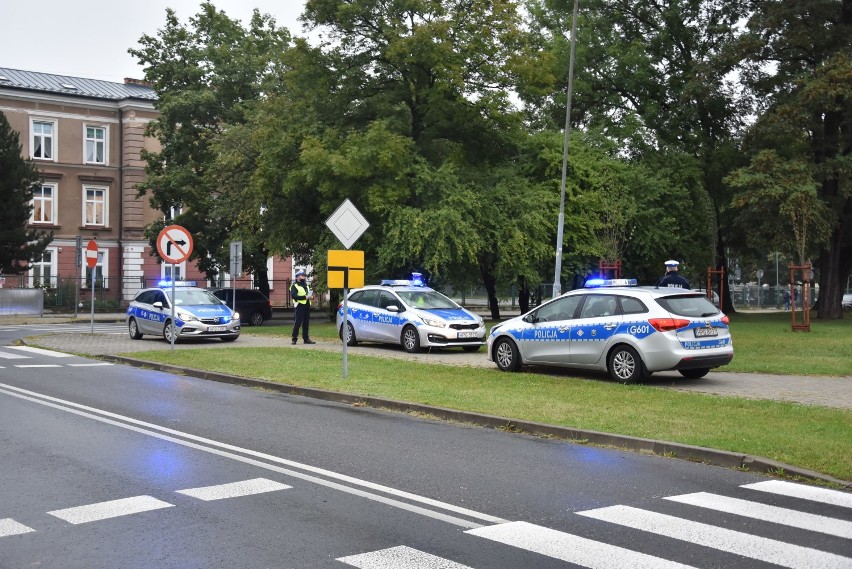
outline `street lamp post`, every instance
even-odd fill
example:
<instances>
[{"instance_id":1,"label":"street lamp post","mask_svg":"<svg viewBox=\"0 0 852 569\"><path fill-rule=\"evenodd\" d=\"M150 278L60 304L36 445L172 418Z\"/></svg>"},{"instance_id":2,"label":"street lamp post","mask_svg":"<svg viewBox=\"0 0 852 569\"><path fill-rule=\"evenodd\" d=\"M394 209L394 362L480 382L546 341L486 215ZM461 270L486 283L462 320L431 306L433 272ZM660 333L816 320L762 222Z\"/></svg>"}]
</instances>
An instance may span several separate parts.
<instances>
[{"instance_id":1,"label":"street lamp post","mask_svg":"<svg viewBox=\"0 0 852 569\"><path fill-rule=\"evenodd\" d=\"M556 246L555 275L553 290L553 298L560 296L562 292L561 281L562 257L564 222L564 214L566 186L568 151L573 84L573 75L575 52L576 31L578 7L579 0L574 0L571 35L571 45L570 50L565 129L562 169L560 203Z\"/></svg>"}]
</instances>

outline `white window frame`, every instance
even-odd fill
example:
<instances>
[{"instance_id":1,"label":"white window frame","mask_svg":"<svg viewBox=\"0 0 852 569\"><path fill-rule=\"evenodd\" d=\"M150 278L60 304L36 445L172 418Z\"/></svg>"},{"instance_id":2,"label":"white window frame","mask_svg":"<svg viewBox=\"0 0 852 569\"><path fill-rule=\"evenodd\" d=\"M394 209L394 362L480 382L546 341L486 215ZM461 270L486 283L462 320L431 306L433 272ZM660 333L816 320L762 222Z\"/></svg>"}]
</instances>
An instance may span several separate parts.
<instances>
[{"instance_id":1,"label":"white window frame","mask_svg":"<svg viewBox=\"0 0 852 569\"><path fill-rule=\"evenodd\" d=\"M50 254L51 256L49 263L44 263L44 257L37 261L34 260L31 264L32 265L28 273L28 287L33 288L36 286L35 271L36 266L40 267L42 272L42 278L44 273L44 269L48 267L49 273L48 277L49 279L48 288L56 288L56 283L52 281L57 277L58 251L58 247L47 247L44 251L45 254ZM37 282L43 287L43 278Z\"/></svg>"},{"instance_id":2,"label":"white window frame","mask_svg":"<svg viewBox=\"0 0 852 569\"><path fill-rule=\"evenodd\" d=\"M106 165L109 163L107 149L108 151L108 127L102 124L87 124L83 123L83 137L84 141L83 148L83 163L90 164ZM89 160L89 149L90 143L95 146L102 144L102 161L93 160ZM88 135L88 129L97 129L103 132L103 139L91 138Z\"/></svg>"},{"instance_id":3,"label":"white window frame","mask_svg":"<svg viewBox=\"0 0 852 569\"><path fill-rule=\"evenodd\" d=\"M160 279L163 281L171 281L172 270L177 276L176 281L182 281L186 280L186 261L177 264L167 263L165 262L161 263L161 275Z\"/></svg>"},{"instance_id":4,"label":"white window frame","mask_svg":"<svg viewBox=\"0 0 852 569\"><path fill-rule=\"evenodd\" d=\"M55 119L32 117L30 119L30 157L34 160L55 162L58 161L58 121ZM43 138L41 146L43 153L45 147L44 138L49 138L50 142L50 146L51 156L36 156L35 153L37 136ZM52 127L52 133L46 137L41 133L37 135L36 128L36 124L50 124Z\"/></svg>"},{"instance_id":5,"label":"white window frame","mask_svg":"<svg viewBox=\"0 0 852 569\"><path fill-rule=\"evenodd\" d=\"M109 188L105 186L87 185L82 186L82 225L86 227L109 227ZM90 201L87 195L89 191L103 192L103 198L102 202L103 212L103 218L100 223L96 222L90 222L87 217L87 212L89 204L99 204L97 200Z\"/></svg>"},{"instance_id":6,"label":"white window frame","mask_svg":"<svg viewBox=\"0 0 852 569\"><path fill-rule=\"evenodd\" d=\"M105 248L99 248L97 262L95 268L95 280L102 280L104 290L109 289L109 284L107 280L109 260L109 250ZM85 245L82 252L83 257L83 261L80 274L81 278L81 289L88 289L92 270L86 261L85 250Z\"/></svg>"},{"instance_id":7,"label":"white window frame","mask_svg":"<svg viewBox=\"0 0 852 569\"><path fill-rule=\"evenodd\" d=\"M32 210L30 216L30 224L39 224L56 225L57 206L58 200L58 184L49 182L39 184L34 191L32 203ZM45 212L44 204L49 202L50 215L50 219L36 219L36 212L38 211L37 202L42 202L41 212ZM42 191L49 187L51 195L49 199L44 199L43 195L36 195L36 192Z\"/></svg>"}]
</instances>

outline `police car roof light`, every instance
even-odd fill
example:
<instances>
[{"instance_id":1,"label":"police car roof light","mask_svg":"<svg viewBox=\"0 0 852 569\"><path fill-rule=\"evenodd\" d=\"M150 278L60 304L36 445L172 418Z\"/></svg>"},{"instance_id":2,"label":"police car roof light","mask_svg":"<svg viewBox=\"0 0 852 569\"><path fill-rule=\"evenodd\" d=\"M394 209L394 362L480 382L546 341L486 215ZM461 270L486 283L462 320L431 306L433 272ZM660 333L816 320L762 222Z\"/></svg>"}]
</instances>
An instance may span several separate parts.
<instances>
[{"instance_id":1,"label":"police car roof light","mask_svg":"<svg viewBox=\"0 0 852 569\"><path fill-rule=\"evenodd\" d=\"M638 283L637 279L603 279L598 278L587 280L583 288L594 288L613 287L636 286Z\"/></svg>"},{"instance_id":2,"label":"police car roof light","mask_svg":"<svg viewBox=\"0 0 852 569\"><path fill-rule=\"evenodd\" d=\"M412 272L410 282L412 286L424 286L425 284L424 280L422 277L422 273L416 272Z\"/></svg>"},{"instance_id":3,"label":"police car roof light","mask_svg":"<svg viewBox=\"0 0 852 569\"><path fill-rule=\"evenodd\" d=\"M386 279L379 282L383 286L410 286L412 283L408 280L402 280Z\"/></svg>"},{"instance_id":4,"label":"police car roof light","mask_svg":"<svg viewBox=\"0 0 852 569\"><path fill-rule=\"evenodd\" d=\"M174 287L197 287L197 282L195 281L174 281ZM166 288L172 286L172 281L166 280L162 280L157 283L157 288Z\"/></svg>"}]
</instances>

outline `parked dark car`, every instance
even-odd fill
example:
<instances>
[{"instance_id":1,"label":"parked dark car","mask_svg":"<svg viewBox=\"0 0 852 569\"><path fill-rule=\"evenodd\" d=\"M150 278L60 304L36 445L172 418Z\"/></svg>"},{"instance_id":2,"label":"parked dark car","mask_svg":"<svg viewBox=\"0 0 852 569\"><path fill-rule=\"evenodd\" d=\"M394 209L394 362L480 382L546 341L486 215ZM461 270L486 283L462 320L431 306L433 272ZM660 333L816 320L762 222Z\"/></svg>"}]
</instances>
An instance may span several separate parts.
<instances>
[{"instance_id":1,"label":"parked dark car","mask_svg":"<svg viewBox=\"0 0 852 569\"><path fill-rule=\"evenodd\" d=\"M225 302L228 306L233 308L234 304L234 292L236 292L236 310L240 315L242 323L254 326L258 326L262 325L264 321L272 318L271 302L265 295L258 290L252 289L240 289L224 288L212 291L215 296Z\"/></svg>"}]
</instances>

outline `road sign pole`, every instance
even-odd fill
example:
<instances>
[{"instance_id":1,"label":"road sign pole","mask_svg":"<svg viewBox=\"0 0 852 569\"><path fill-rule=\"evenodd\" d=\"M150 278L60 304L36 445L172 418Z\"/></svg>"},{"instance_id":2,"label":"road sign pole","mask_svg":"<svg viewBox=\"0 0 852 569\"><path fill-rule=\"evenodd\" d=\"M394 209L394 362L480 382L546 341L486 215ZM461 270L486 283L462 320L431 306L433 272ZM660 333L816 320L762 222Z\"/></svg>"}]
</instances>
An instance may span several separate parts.
<instances>
[{"instance_id":1,"label":"road sign pole","mask_svg":"<svg viewBox=\"0 0 852 569\"><path fill-rule=\"evenodd\" d=\"M95 271L96 269L94 265L91 269L91 333L94 334L94 316L95 294Z\"/></svg>"},{"instance_id":2,"label":"road sign pole","mask_svg":"<svg viewBox=\"0 0 852 569\"><path fill-rule=\"evenodd\" d=\"M347 318L348 312L348 287L344 285L343 294L344 298L343 303L343 315L344 315L341 333L343 340L343 380L347 379L348 375L348 322ZM343 278L346 279L346 273Z\"/></svg>"},{"instance_id":3,"label":"road sign pole","mask_svg":"<svg viewBox=\"0 0 852 569\"><path fill-rule=\"evenodd\" d=\"M177 334L175 318L175 307L176 303L175 294L175 264L172 264L172 269L171 271L172 279L171 310L171 323L172 329L171 333L170 348L172 351L174 350L176 335Z\"/></svg>"}]
</instances>

